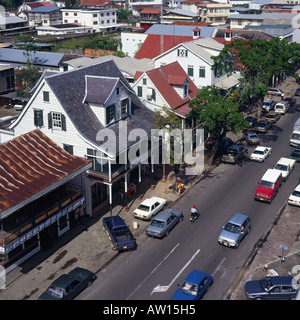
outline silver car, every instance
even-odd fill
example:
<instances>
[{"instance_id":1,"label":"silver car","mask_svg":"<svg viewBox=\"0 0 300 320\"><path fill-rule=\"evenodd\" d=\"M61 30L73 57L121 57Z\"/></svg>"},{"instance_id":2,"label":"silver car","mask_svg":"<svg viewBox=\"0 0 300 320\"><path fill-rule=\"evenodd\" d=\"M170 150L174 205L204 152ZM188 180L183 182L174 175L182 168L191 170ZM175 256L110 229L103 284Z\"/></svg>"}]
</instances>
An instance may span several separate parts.
<instances>
[{"instance_id":1,"label":"silver car","mask_svg":"<svg viewBox=\"0 0 300 320\"><path fill-rule=\"evenodd\" d=\"M178 222L183 220L183 213L179 210L171 208L165 210L158 213L154 218L150 224L146 229L145 231L146 235L154 237L161 238L168 235L170 231Z\"/></svg>"},{"instance_id":2,"label":"silver car","mask_svg":"<svg viewBox=\"0 0 300 320\"><path fill-rule=\"evenodd\" d=\"M224 246L233 247L237 248L239 245L244 236L251 230L251 222L249 217L245 215L240 213L237 213L233 215L233 216L226 224L218 238L218 242Z\"/></svg>"}]
</instances>

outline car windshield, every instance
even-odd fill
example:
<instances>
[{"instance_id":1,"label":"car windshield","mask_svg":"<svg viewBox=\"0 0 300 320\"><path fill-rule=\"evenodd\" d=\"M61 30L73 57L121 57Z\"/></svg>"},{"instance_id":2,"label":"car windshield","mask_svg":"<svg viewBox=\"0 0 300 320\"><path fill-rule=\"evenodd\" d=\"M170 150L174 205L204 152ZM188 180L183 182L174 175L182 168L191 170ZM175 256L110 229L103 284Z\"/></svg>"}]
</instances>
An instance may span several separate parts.
<instances>
[{"instance_id":1,"label":"car windshield","mask_svg":"<svg viewBox=\"0 0 300 320\"><path fill-rule=\"evenodd\" d=\"M254 152L253 153L258 155L262 155L265 153L261 150L254 150Z\"/></svg>"},{"instance_id":2,"label":"car windshield","mask_svg":"<svg viewBox=\"0 0 300 320\"><path fill-rule=\"evenodd\" d=\"M142 204L137 208L140 210L148 212L150 211L150 207Z\"/></svg>"},{"instance_id":3,"label":"car windshield","mask_svg":"<svg viewBox=\"0 0 300 320\"><path fill-rule=\"evenodd\" d=\"M155 218L151 223L150 225L155 227L162 228L164 227L164 221L155 220Z\"/></svg>"},{"instance_id":4,"label":"car windshield","mask_svg":"<svg viewBox=\"0 0 300 320\"><path fill-rule=\"evenodd\" d=\"M263 180L260 182L260 186L273 189L274 187L274 183L267 181Z\"/></svg>"},{"instance_id":5,"label":"car windshield","mask_svg":"<svg viewBox=\"0 0 300 320\"><path fill-rule=\"evenodd\" d=\"M193 295L197 295L197 292L198 286L187 281L184 281L182 285L181 284L181 289L186 292Z\"/></svg>"},{"instance_id":6,"label":"car windshield","mask_svg":"<svg viewBox=\"0 0 300 320\"><path fill-rule=\"evenodd\" d=\"M299 140L300 138L300 134L294 133L293 133L291 137L293 139L295 139Z\"/></svg>"},{"instance_id":7,"label":"car windshield","mask_svg":"<svg viewBox=\"0 0 300 320\"><path fill-rule=\"evenodd\" d=\"M293 196L300 197L300 191L294 190L292 194Z\"/></svg>"},{"instance_id":8,"label":"car windshield","mask_svg":"<svg viewBox=\"0 0 300 320\"><path fill-rule=\"evenodd\" d=\"M63 297L63 293L64 293L63 289L56 287L52 285L47 289L47 293L57 298L58 298L62 299Z\"/></svg>"},{"instance_id":9,"label":"car windshield","mask_svg":"<svg viewBox=\"0 0 300 320\"><path fill-rule=\"evenodd\" d=\"M237 225L233 224L229 222L228 222L224 228L224 230L228 231L229 232L237 234L240 233L241 227Z\"/></svg>"},{"instance_id":10,"label":"car windshield","mask_svg":"<svg viewBox=\"0 0 300 320\"><path fill-rule=\"evenodd\" d=\"M257 139L259 137L256 135L250 135L249 138L252 139Z\"/></svg>"},{"instance_id":11,"label":"car windshield","mask_svg":"<svg viewBox=\"0 0 300 320\"><path fill-rule=\"evenodd\" d=\"M261 288L265 291L268 291L272 286L271 280L268 278L264 278L264 279L260 281Z\"/></svg>"},{"instance_id":12,"label":"car windshield","mask_svg":"<svg viewBox=\"0 0 300 320\"><path fill-rule=\"evenodd\" d=\"M280 164L276 164L275 168L273 168L281 171L287 171L288 167L286 165Z\"/></svg>"},{"instance_id":13,"label":"car windshield","mask_svg":"<svg viewBox=\"0 0 300 320\"><path fill-rule=\"evenodd\" d=\"M275 118L275 114L269 114L265 117L270 118Z\"/></svg>"},{"instance_id":14,"label":"car windshield","mask_svg":"<svg viewBox=\"0 0 300 320\"><path fill-rule=\"evenodd\" d=\"M276 109L283 109L283 106L282 105L278 105L277 104Z\"/></svg>"},{"instance_id":15,"label":"car windshield","mask_svg":"<svg viewBox=\"0 0 300 320\"><path fill-rule=\"evenodd\" d=\"M259 127L265 127L266 124L264 122L260 122L256 125Z\"/></svg>"}]
</instances>

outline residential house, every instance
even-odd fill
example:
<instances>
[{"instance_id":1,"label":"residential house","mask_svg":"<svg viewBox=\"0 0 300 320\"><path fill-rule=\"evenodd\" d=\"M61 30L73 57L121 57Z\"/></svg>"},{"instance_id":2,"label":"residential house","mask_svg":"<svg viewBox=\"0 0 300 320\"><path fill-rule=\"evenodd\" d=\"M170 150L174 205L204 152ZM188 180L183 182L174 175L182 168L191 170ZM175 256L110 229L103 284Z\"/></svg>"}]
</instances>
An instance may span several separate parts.
<instances>
[{"instance_id":1,"label":"residential house","mask_svg":"<svg viewBox=\"0 0 300 320\"><path fill-rule=\"evenodd\" d=\"M43 26L49 26L59 24L63 23L62 22L62 16L60 10L60 8L55 6L41 6L28 11L27 12L29 25L34 27Z\"/></svg>"},{"instance_id":2,"label":"residential house","mask_svg":"<svg viewBox=\"0 0 300 320\"><path fill-rule=\"evenodd\" d=\"M149 27L154 24L158 23L160 21L161 13L161 9L159 8L147 8L143 9L139 12L140 16L140 22L139 22L141 27Z\"/></svg>"},{"instance_id":3,"label":"residential house","mask_svg":"<svg viewBox=\"0 0 300 320\"><path fill-rule=\"evenodd\" d=\"M93 32L107 32L114 31L117 27L122 25L117 23L117 8L97 9L61 9L62 15L62 20L64 24L77 24L83 27L93 28Z\"/></svg>"},{"instance_id":4,"label":"residential house","mask_svg":"<svg viewBox=\"0 0 300 320\"><path fill-rule=\"evenodd\" d=\"M11 14L9 14L5 12L0 12L0 36L12 35L16 35L30 30L30 27L28 26L28 22L23 19Z\"/></svg>"},{"instance_id":5,"label":"residential house","mask_svg":"<svg viewBox=\"0 0 300 320\"><path fill-rule=\"evenodd\" d=\"M156 41L148 41L153 44L147 45L148 50L152 46L156 48L154 52L162 53L161 48L165 48L164 50L179 43L178 41L191 40L194 35L194 30L198 23L192 24L183 24L155 24L150 27L145 33L137 33L133 32L129 33L121 33L122 50L131 57L135 57L138 52L149 35L157 35ZM201 26L201 37L211 37L215 30L215 27ZM138 58L150 58L151 54L150 56L145 50L143 55L139 54ZM163 39L158 40L158 36L162 37L160 36L163 35ZM157 48L160 48L158 52ZM160 44L163 43L163 46Z\"/></svg>"},{"instance_id":6,"label":"residential house","mask_svg":"<svg viewBox=\"0 0 300 320\"><path fill-rule=\"evenodd\" d=\"M202 88L204 86L213 85L221 79L215 75L215 71L212 69L213 61L212 56L217 56L223 49L224 45L211 38L198 38L198 39L183 43L181 43L153 59L156 67L162 66L174 61L178 61L181 66L198 88Z\"/></svg>"},{"instance_id":7,"label":"residential house","mask_svg":"<svg viewBox=\"0 0 300 320\"><path fill-rule=\"evenodd\" d=\"M154 111L159 110L163 107L166 106L182 119L182 128L186 128L185 119L187 114L191 109L188 105L190 100L196 97L198 89L190 78L177 61L176 61L146 72L140 73L138 78L133 87L138 96L144 103L147 107Z\"/></svg>"},{"instance_id":8,"label":"residential house","mask_svg":"<svg viewBox=\"0 0 300 320\"><path fill-rule=\"evenodd\" d=\"M33 90L31 98L17 119L9 128L7 135L11 137L12 133L16 137L35 129L39 129L59 146L74 155L91 159L93 163L92 169L87 171L87 180L86 197L93 200L87 202L86 212L91 215L92 209L109 201L111 208L113 193L121 189L126 193L130 188L134 188L134 184L130 184L131 179L136 175L136 182L141 182L142 172L148 168L148 164L142 164L143 157L147 158L149 154L142 154L131 162L127 161L127 152L130 152L132 146L138 146L148 140L153 123L152 113L138 98L112 59L110 60L62 73L45 72ZM133 138L132 129L140 129L144 135L137 143L137 138ZM126 138L131 134L131 140ZM104 142L108 136L108 141ZM1 135L5 134L2 130Z\"/></svg>"},{"instance_id":9,"label":"residential house","mask_svg":"<svg viewBox=\"0 0 300 320\"><path fill-rule=\"evenodd\" d=\"M0 201L0 265L4 266L7 273L36 253L51 240L59 237L70 229L78 218L86 213L85 209L86 205L85 186L85 171L91 168L91 160L73 155L65 151L39 130L35 129L0 145L0 190L1 194ZM42 121L36 112L36 121Z\"/></svg>"},{"instance_id":10,"label":"residential house","mask_svg":"<svg viewBox=\"0 0 300 320\"><path fill-rule=\"evenodd\" d=\"M18 11L17 16L23 19L28 21L28 17L27 12L34 9L44 6L54 6L53 4L47 1L39 1L35 2L24 2L18 7Z\"/></svg>"},{"instance_id":11,"label":"residential house","mask_svg":"<svg viewBox=\"0 0 300 320\"><path fill-rule=\"evenodd\" d=\"M85 9L96 9L111 8L113 7L112 2L109 0L80 0L80 8Z\"/></svg>"},{"instance_id":12,"label":"residential house","mask_svg":"<svg viewBox=\"0 0 300 320\"><path fill-rule=\"evenodd\" d=\"M220 25L224 25L226 23L227 19L230 14L230 9L232 8L232 4L230 3L208 3L207 6L207 10L206 15L207 17L206 22L210 22L212 26Z\"/></svg>"},{"instance_id":13,"label":"residential house","mask_svg":"<svg viewBox=\"0 0 300 320\"><path fill-rule=\"evenodd\" d=\"M169 9L163 14L162 19L162 23L166 23L170 24L177 21L188 21L197 22L199 19L199 15L196 13L178 8L174 8L176 9Z\"/></svg>"}]
</instances>

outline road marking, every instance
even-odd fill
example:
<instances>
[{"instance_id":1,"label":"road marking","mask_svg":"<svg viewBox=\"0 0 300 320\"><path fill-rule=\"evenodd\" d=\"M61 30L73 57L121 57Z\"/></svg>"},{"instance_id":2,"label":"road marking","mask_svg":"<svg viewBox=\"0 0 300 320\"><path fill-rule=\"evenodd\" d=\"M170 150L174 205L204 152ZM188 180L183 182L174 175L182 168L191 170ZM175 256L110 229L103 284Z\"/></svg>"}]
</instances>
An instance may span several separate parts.
<instances>
[{"instance_id":1,"label":"road marking","mask_svg":"<svg viewBox=\"0 0 300 320\"><path fill-rule=\"evenodd\" d=\"M223 273L221 277L222 278L225 274L225 269L222 265L226 259L225 257L224 257L219 264L215 270L212 275L215 276L215 275L221 268L223 269Z\"/></svg>"},{"instance_id":2,"label":"road marking","mask_svg":"<svg viewBox=\"0 0 300 320\"><path fill-rule=\"evenodd\" d=\"M198 249L194 255L191 258L177 274L167 286L161 286L159 285L154 288L151 293L151 295L155 292L166 292L170 287L176 280L187 267L192 261L200 251L200 249Z\"/></svg>"},{"instance_id":3,"label":"road marking","mask_svg":"<svg viewBox=\"0 0 300 320\"><path fill-rule=\"evenodd\" d=\"M151 272L143 281L143 282L139 284L137 288L128 296L126 300L129 300L131 297L148 279L161 265L176 249L180 244L178 243L166 256Z\"/></svg>"}]
</instances>

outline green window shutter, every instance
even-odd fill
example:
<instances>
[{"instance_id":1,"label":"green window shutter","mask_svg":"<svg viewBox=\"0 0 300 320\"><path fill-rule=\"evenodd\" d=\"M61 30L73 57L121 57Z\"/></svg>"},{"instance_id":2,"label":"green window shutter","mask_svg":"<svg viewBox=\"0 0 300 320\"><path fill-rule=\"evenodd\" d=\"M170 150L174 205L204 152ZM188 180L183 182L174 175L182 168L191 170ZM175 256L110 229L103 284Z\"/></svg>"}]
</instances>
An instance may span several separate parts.
<instances>
[{"instance_id":1,"label":"green window shutter","mask_svg":"<svg viewBox=\"0 0 300 320\"><path fill-rule=\"evenodd\" d=\"M52 112L48 113L48 128L51 129L52 127L52 117L51 113Z\"/></svg>"},{"instance_id":2,"label":"green window shutter","mask_svg":"<svg viewBox=\"0 0 300 320\"><path fill-rule=\"evenodd\" d=\"M34 125L37 126L42 127L43 125L43 110L34 110Z\"/></svg>"},{"instance_id":3,"label":"green window shutter","mask_svg":"<svg viewBox=\"0 0 300 320\"><path fill-rule=\"evenodd\" d=\"M143 93L142 91L142 87L140 86L137 87L138 91L138 97L142 97Z\"/></svg>"}]
</instances>

